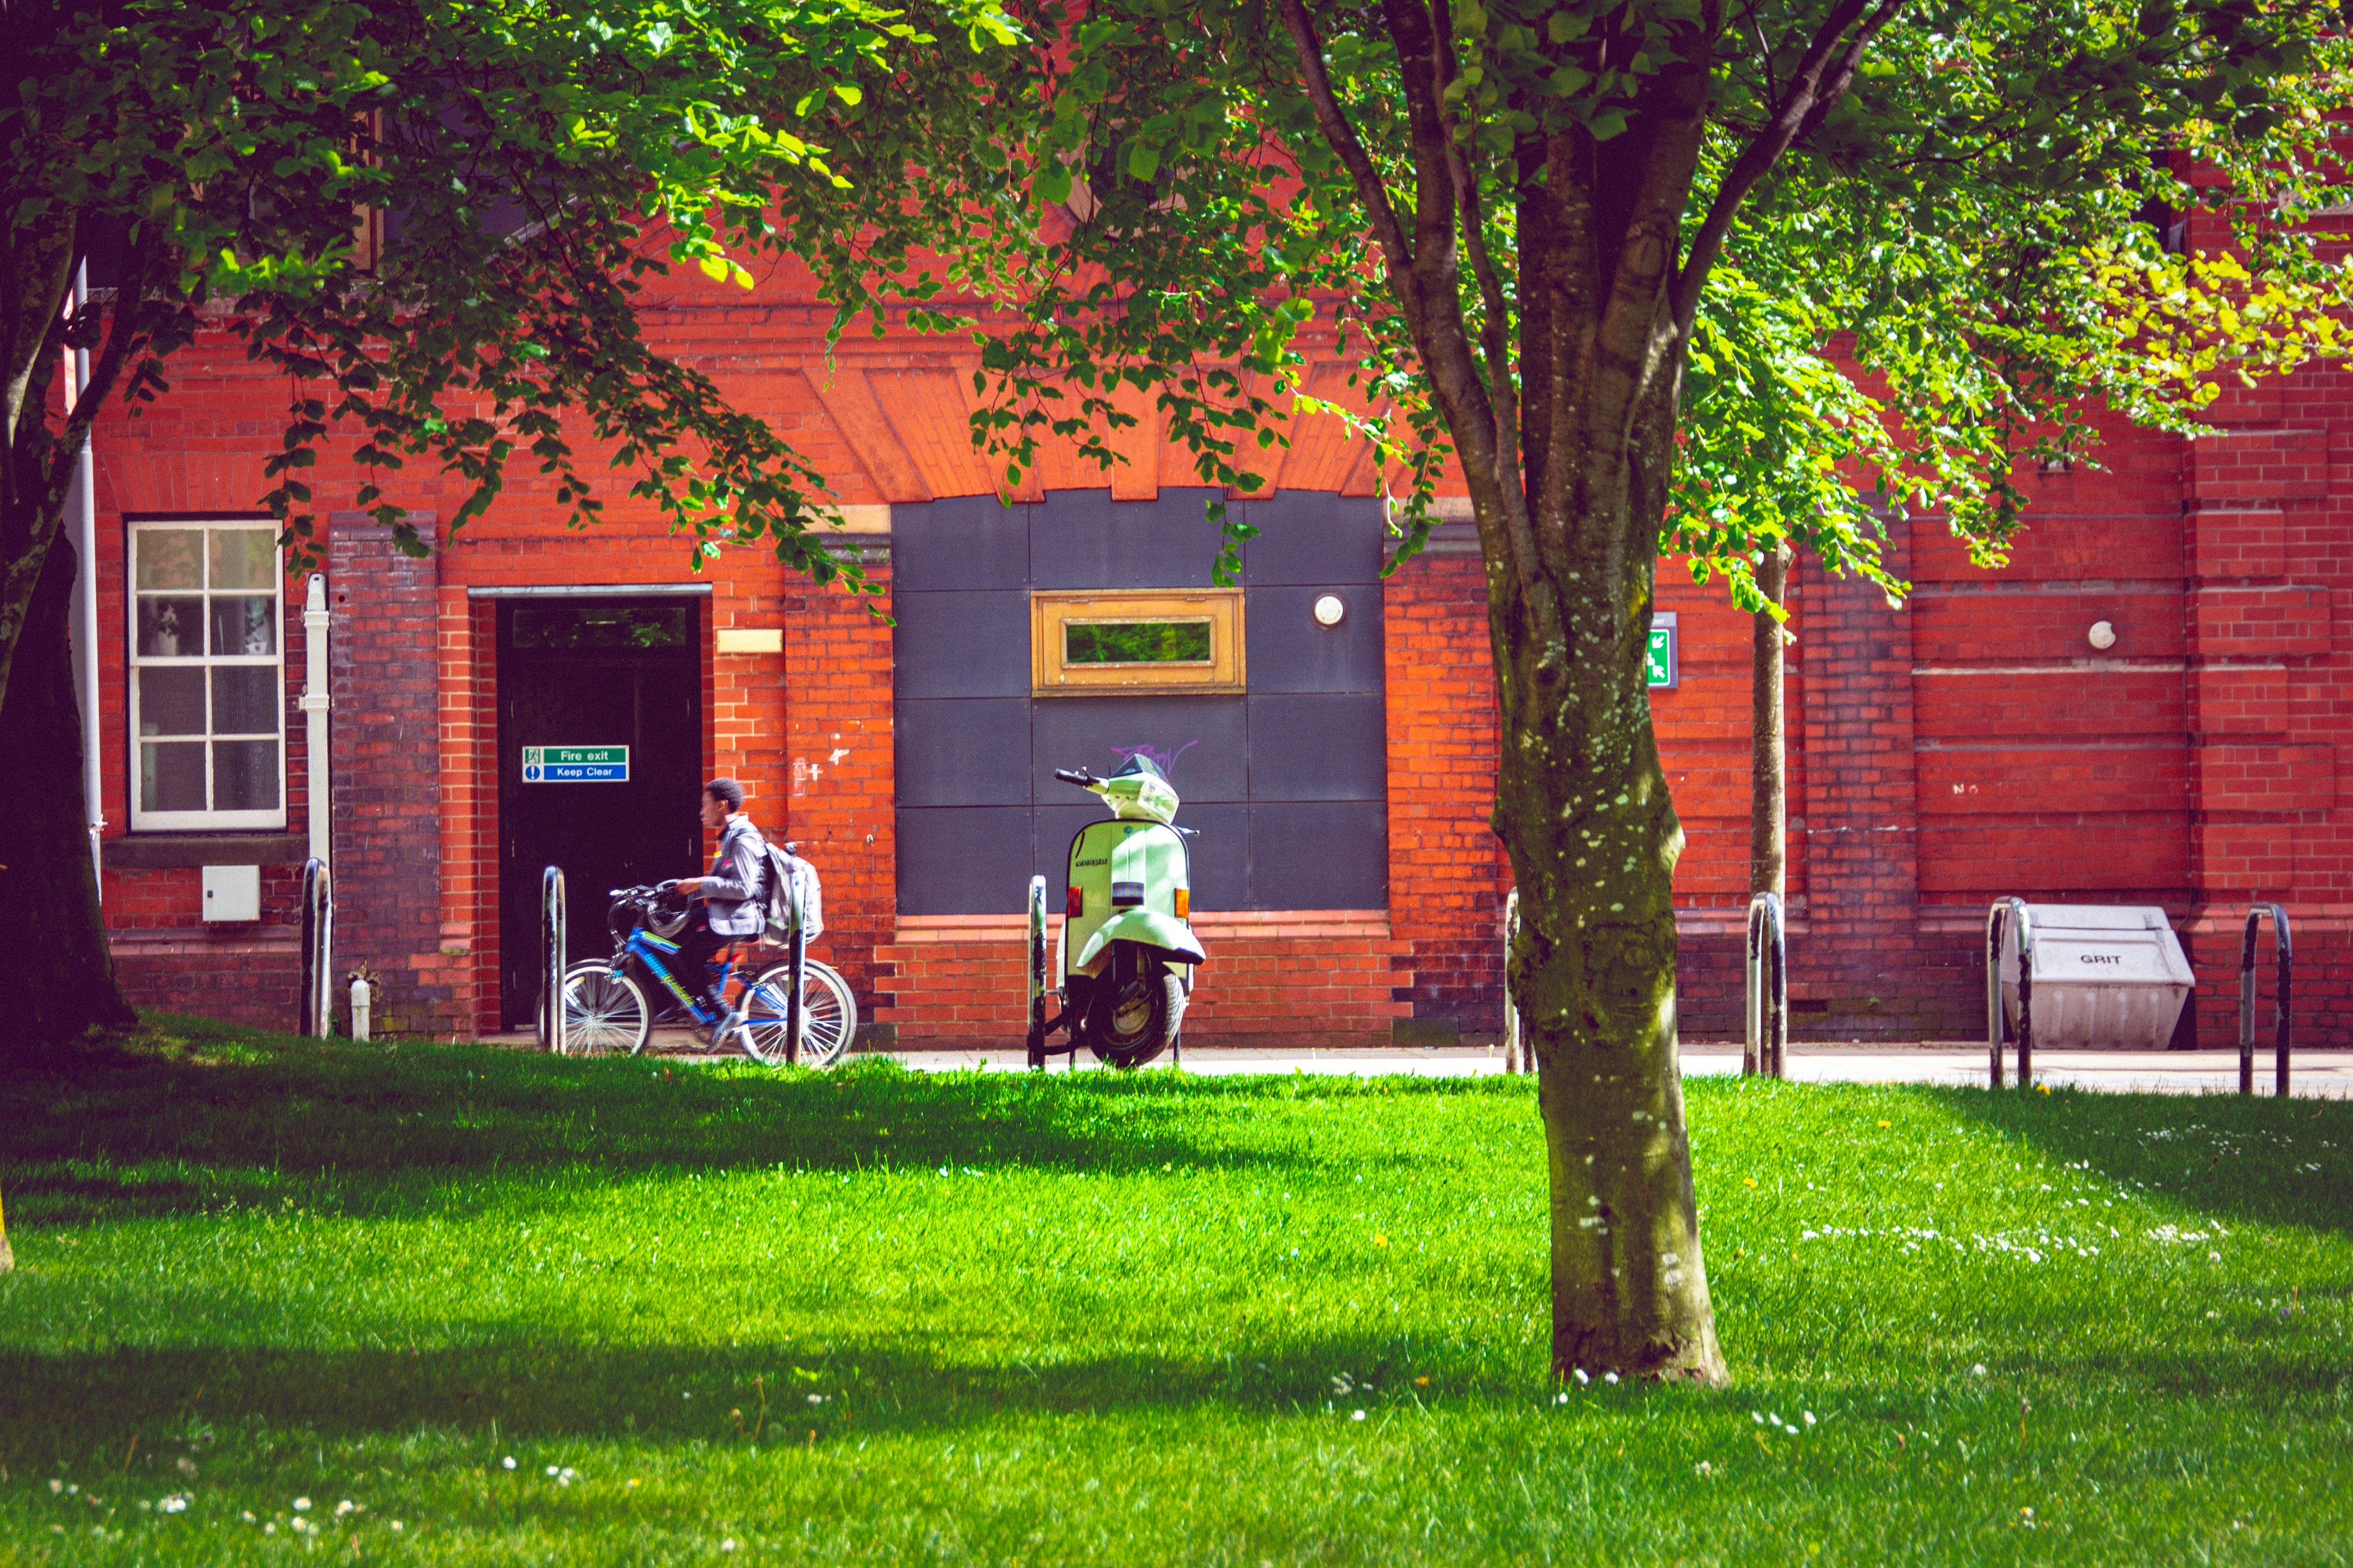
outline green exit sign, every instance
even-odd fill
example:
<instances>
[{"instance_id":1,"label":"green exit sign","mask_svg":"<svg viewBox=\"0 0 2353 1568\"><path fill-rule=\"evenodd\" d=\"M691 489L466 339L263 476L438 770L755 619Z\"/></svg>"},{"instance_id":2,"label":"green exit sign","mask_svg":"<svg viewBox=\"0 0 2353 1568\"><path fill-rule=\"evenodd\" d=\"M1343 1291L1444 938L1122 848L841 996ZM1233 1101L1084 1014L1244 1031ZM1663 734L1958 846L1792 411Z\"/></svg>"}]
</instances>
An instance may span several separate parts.
<instances>
[{"instance_id":1,"label":"green exit sign","mask_svg":"<svg viewBox=\"0 0 2353 1568\"><path fill-rule=\"evenodd\" d=\"M525 784L603 782L628 783L628 747L625 745L599 745L592 746L522 746L521 777Z\"/></svg>"},{"instance_id":2,"label":"green exit sign","mask_svg":"<svg viewBox=\"0 0 2353 1568\"><path fill-rule=\"evenodd\" d=\"M1676 615L1671 612L1654 612L1647 648L1647 684L1653 689L1672 689L1678 685L1677 640Z\"/></svg>"}]
</instances>

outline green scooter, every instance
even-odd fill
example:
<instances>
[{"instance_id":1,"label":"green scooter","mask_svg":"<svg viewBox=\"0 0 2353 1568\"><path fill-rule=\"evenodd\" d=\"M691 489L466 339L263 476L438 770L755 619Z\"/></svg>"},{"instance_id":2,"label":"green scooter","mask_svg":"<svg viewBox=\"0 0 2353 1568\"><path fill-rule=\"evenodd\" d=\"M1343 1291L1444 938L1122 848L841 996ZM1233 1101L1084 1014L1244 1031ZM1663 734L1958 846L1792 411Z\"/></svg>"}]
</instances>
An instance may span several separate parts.
<instances>
[{"instance_id":1,"label":"green scooter","mask_svg":"<svg viewBox=\"0 0 2353 1568\"><path fill-rule=\"evenodd\" d=\"M1107 779L1079 771L1056 770L1055 777L1104 797L1113 818L1089 824L1073 838L1068 854L1063 924L1049 973L1047 879L1031 879L1028 932L1028 1066L1042 1069L1049 1054L1075 1054L1082 1044L1113 1067L1136 1068L1177 1047L1182 1019L1204 952L1191 931L1187 832L1172 825L1180 799L1158 765L1139 753ZM1048 1037L1066 1028L1067 1043L1049 1048Z\"/></svg>"}]
</instances>

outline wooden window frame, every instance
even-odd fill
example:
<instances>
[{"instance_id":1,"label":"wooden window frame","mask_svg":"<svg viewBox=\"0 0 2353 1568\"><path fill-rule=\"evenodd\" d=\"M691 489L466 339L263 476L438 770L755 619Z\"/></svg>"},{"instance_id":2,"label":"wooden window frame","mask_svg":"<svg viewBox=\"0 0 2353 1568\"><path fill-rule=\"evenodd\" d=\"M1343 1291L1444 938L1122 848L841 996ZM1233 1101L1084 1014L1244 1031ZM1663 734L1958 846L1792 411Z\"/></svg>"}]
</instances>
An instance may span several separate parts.
<instances>
[{"instance_id":1,"label":"wooden window frame","mask_svg":"<svg viewBox=\"0 0 2353 1568\"><path fill-rule=\"evenodd\" d=\"M1241 588L1225 589L1052 591L1031 594L1033 696L1043 697L1135 694L1240 694L1246 690L1244 596ZM1203 620L1210 626L1211 657L1206 661L1070 665L1064 661L1064 628L1071 624Z\"/></svg>"},{"instance_id":2,"label":"wooden window frame","mask_svg":"<svg viewBox=\"0 0 2353 1568\"><path fill-rule=\"evenodd\" d=\"M125 578L126 714L129 723L128 789L132 833L283 829L288 822L287 780L290 738L285 718L286 614L283 550L272 542L272 571L267 590L216 590L210 580L210 535L218 531L276 532L276 524L266 518L138 519L128 523ZM203 733L159 738L205 745L206 809L152 810L142 804L142 745L160 739L142 734L142 670L170 668L203 670L206 722ZM166 656L142 653L139 645L140 602L146 598L195 598L208 629L211 600L216 596L266 597L270 607L274 651L269 655L195 653ZM213 809L216 781L212 747L221 739L275 739L278 801L274 809ZM213 670L239 667L269 668L274 686L274 735L255 731L219 732L213 727ZM198 533L199 579L194 588L142 589L139 582L140 543L145 533L190 531ZM324 759L311 759L310 766L324 766Z\"/></svg>"}]
</instances>

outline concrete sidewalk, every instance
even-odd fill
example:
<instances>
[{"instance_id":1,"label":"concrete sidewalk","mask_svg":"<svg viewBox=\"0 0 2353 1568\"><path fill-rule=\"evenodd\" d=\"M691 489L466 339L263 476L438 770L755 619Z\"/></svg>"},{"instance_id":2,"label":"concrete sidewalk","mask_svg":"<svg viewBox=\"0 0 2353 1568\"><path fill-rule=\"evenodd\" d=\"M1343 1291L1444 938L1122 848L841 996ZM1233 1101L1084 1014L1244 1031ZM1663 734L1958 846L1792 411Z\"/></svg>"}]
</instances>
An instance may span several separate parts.
<instances>
[{"instance_id":1,"label":"concrete sidewalk","mask_svg":"<svg viewBox=\"0 0 2353 1568\"><path fill-rule=\"evenodd\" d=\"M1443 1047L1355 1050L1254 1049L1247 1047L1188 1046L1183 1055L1183 1070L1206 1075L1303 1072L1318 1075L1455 1077L1502 1074L1504 1060L1499 1048ZM2054 1088L2190 1094L2236 1092L2239 1058L2232 1051L2156 1052L2062 1050L2035 1053L2034 1082ZM1788 1077L1795 1082L1915 1083L1984 1087L1989 1081L1987 1047L1936 1043L1914 1047L1791 1046L1788 1051ZM2297 1052L2292 1060L2291 1088L2296 1097L2353 1099L2353 1051ZM893 1054L901 1064L918 1070L1023 1070L1022 1047L1015 1040L1002 1050L907 1051ZM1681 1062L1686 1077L1738 1075L1741 1060L1738 1047L1698 1043L1683 1047ZM2256 1092L2270 1095L2274 1061L2268 1050L2257 1051ZM2005 1053L2005 1079L2014 1082L2015 1053ZM1056 1058L1048 1070L1065 1072L1067 1058ZM1084 1057L1081 1071L1100 1070L1091 1057Z\"/></svg>"},{"instance_id":2,"label":"concrete sidewalk","mask_svg":"<svg viewBox=\"0 0 2353 1568\"><path fill-rule=\"evenodd\" d=\"M1189 1044L1184 1048L1183 1070L1208 1076L1303 1072L1315 1075L1452 1077L1499 1075L1504 1070L1501 1047L1485 1046L1331 1049ZM2035 1082L2055 1088L2188 1094L2235 1092L2238 1079L2237 1052L2229 1049L2175 1052L2105 1050L2039 1050L2034 1057ZM1931 1042L1914 1045L1792 1044L1788 1050L1788 1078L1797 1082L1915 1083L1982 1087L1988 1083L1988 1055L1983 1043ZM911 1070L930 1071L1025 1071L1022 1042L1015 1038L997 1046L956 1049L912 1049L884 1053ZM2295 1052L2292 1064L2292 1091L2296 1097L2353 1099L2353 1050ZM1737 1075L1741 1065L1738 1047L1716 1042L1685 1045L1681 1062L1685 1077ZM684 1029L656 1029L649 1051L674 1060L716 1060ZM2256 1093L2270 1095L2274 1071L2272 1052L2265 1044L2255 1052ZM533 1048L533 1036L520 1032L485 1037L484 1043ZM2005 1080L2014 1081L2015 1050L2005 1053ZM1067 1057L1049 1059L1053 1073L1070 1071ZM1103 1070L1090 1055L1082 1057L1081 1071Z\"/></svg>"}]
</instances>

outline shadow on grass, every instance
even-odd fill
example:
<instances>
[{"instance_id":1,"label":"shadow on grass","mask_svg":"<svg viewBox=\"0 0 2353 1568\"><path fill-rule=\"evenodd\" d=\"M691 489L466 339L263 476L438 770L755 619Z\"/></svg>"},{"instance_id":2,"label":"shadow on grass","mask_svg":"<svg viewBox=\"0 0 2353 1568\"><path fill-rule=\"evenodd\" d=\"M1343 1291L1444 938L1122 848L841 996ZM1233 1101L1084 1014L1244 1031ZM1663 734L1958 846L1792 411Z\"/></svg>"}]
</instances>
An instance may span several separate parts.
<instances>
[{"instance_id":1,"label":"shadow on grass","mask_svg":"<svg viewBox=\"0 0 2353 1568\"><path fill-rule=\"evenodd\" d=\"M0 1352L0 1459L32 1465L199 1419L227 1430L250 1426L341 1438L476 1429L519 1440L563 1435L671 1441L794 1442L953 1428L1011 1415L1082 1415L1219 1406L1258 1415L1311 1413L1430 1399L1543 1399L1525 1377L1451 1375L1416 1385L1428 1372L1407 1340L1345 1337L1251 1349L1239 1342L1232 1355L1201 1362L1132 1355L1036 1364L1009 1349L1010 1364L944 1363L901 1344L839 1342L818 1351L782 1345L603 1347L523 1340L459 1349L361 1351L122 1348L54 1355Z\"/></svg>"},{"instance_id":2,"label":"shadow on grass","mask_svg":"<svg viewBox=\"0 0 2353 1568\"><path fill-rule=\"evenodd\" d=\"M603 1174L721 1169L1022 1166L1108 1173L1166 1166L1315 1168L1316 1129L1283 1130L1243 1146L1188 1138L1180 1115L1138 1114L1151 1101L1494 1092L1470 1079L1372 1086L1352 1080L1181 1078L1160 1072L1057 1075L917 1074L871 1058L829 1074L687 1067L649 1058L565 1059L491 1047L368 1047L270 1036L198 1019L158 1019L127 1044L47 1058L0 1086L0 1124L9 1127L7 1197L47 1224L181 1213L302 1183L305 1202L397 1211L419 1189L474 1177L586 1168ZM1352 1159L1351 1169L1416 1163L1402 1154Z\"/></svg>"},{"instance_id":3,"label":"shadow on grass","mask_svg":"<svg viewBox=\"0 0 2353 1568\"><path fill-rule=\"evenodd\" d=\"M2107 1179L2130 1184L2231 1221L2353 1233L2353 1101L2089 1092L1925 1089L1918 1091L1960 1117L1990 1128L2062 1163L2083 1164Z\"/></svg>"},{"instance_id":4,"label":"shadow on grass","mask_svg":"<svg viewBox=\"0 0 2353 1568\"><path fill-rule=\"evenodd\" d=\"M1130 1355L1033 1361L1008 1345L991 1362L944 1360L900 1342L836 1341L819 1348L782 1345L612 1347L520 1340L453 1349L361 1351L120 1347L100 1352L0 1354L0 1461L19 1473L95 1451L121 1452L131 1436L185 1432L198 1421L217 1430L360 1441L435 1431L514 1444L563 1437L773 1446L955 1431L1027 1416L1178 1414L1223 1409L1245 1417L1326 1416L1438 1406L1550 1408L1555 1400L1535 1360L1466 1371L1456 1350L1419 1352L1409 1338L1340 1335L1259 1345L1244 1339L1200 1359ZM2256 1381L2193 1353L2153 1347L2146 1357L2093 1352L2079 1363L2038 1367L2036 1379L2060 1386L2134 1384L2158 1397L2192 1400L2224 1395L2260 1407L2332 1394L2342 1376L2335 1363L2307 1355L2268 1366ZM1842 1382L1812 1395L1871 1419L1919 1418L1942 1403L2015 1411L2015 1381L1939 1391L1915 1373L1890 1369L1884 1381ZM1642 1408L1667 1398L1739 1417L1754 1404L1754 1389L1600 1388L1571 1392L1577 1411Z\"/></svg>"}]
</instances>

